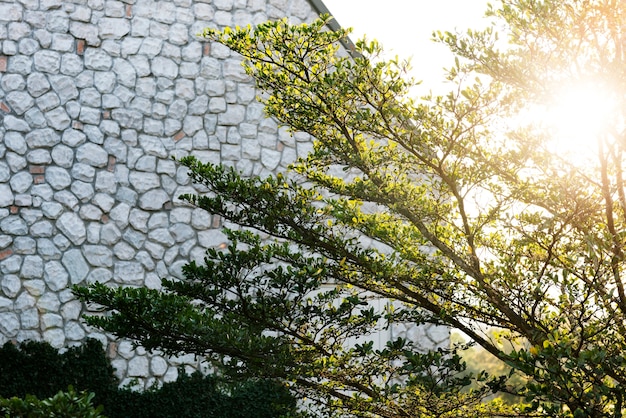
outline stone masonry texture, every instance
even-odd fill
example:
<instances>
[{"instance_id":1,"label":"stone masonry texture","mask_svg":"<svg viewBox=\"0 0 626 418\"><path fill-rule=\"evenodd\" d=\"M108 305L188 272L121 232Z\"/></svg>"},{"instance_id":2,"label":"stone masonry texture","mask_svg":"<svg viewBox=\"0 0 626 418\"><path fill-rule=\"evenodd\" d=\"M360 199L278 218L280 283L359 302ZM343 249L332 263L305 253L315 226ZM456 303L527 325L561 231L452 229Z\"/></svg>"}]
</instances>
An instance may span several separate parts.
<instances>
[{"instance_id":1,"label":"stone masonry texture","mask_svg":"<svg viewBox=\"0 0 626 418\"><path fill-rule=\"evenodd\" d=\"M136 378L149 387L156 381L175 380L179 365L198 366L192 355L169 359L87 327L80 319L85 309L71 294L70 285L102 282L113 286L128 285L160 289L160 278L181 276L181 267L192 259L202 259L207 248L223 246L226 237L220 232L221 220L179 201L179 194L203 192L171 158L193 154L201 160L232 165L246 175L264 175L284 170L292 161L310 151L313 143L307 134L290 134L265 116L252 81L244 73L238 56L222 46L201 41L197 35L204 27L245 26L287 16L293 24L313 20L317 14L306 0L0 0L0 345L8 341L45 340L57 348L78 344L86 338L96 338L104 344L118 376L126 383ZM434 343L446 340L443 333Z\"/></svg>"}]
</instances>

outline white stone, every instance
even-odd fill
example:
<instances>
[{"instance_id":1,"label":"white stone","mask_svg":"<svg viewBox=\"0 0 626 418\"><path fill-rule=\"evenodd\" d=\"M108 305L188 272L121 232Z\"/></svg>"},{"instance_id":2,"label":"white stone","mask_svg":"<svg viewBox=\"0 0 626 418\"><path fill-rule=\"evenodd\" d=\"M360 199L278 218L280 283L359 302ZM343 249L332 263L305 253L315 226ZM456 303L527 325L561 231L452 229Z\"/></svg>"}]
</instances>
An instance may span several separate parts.
<instances>
[{"instance_id":1,"label":"white stone","mask_svg":"<svg viewBox=\"0 0 626 418\"><path fill-rule=\"evenodd\" d=\"M143 193L149 190L154 189L160 186L160 180L158 175L154 173L143 172L131 171L129 178L130 183L135 189L138 193Z\"/></svg>"},{"instance_id":2,"label":"white stone","mask_svg":"<svg viewBox=\"0 0 626 418\"><path fill-rule=\"evenodd\" d=\"M121 39L131 31L130 22L128 19L120 18L104 18L99 20L98 24L100 39Z\"/></svg>"},{"instance_id":3,"label":"white stone","mask_svg":"<svg viewBox=\"0 0 626 418\"><path fill-rule=\"evenodd\" d=\"M62 316L67 320L79 320L82 309L82 303L77 300L72 300L67 302L62 306L60 311Z\"/></svg>"},{"instance_id":4,"label":"white stone","mask_svg":"<svg viewBox=\"0 0 626 418\"><path fill-rule=\"evenodd\" d=\"M69 321L66 325L64 331L67 339L73 341L80 341L82 342L86 334L84 330L81 326L78 321Z\"/></svg>"},{"instance_id":5,"label":"white stone","mask_svg":"<svg viewBox=\"0 0 626 418\"><path fill-rule=\"evenodd\" d=\"M45 117L47 121L49 126L56 130L61 131L70 126L70 120L69 116L66 112L62 107L58 107L54 109L45 113Z\"/></svg>"},{"instance_id":6,"label":"white stone","mask_svg":"<svg viewBox=\"0 0 626 418\"><path fill-rule=\"evenodd\" d=\"M71 174L74 179L86 182L92 182L95 177L95 168L89 165L81 163L76 163L72 166L72 170Z\"/></svg>"},{"instance_id":7,"label":"white stone","mask_svg":"<svg viewBox=\"0 0 626 418\"><path fill-rule=\"evenodd\" d=\"M26 292L22 292L17 298L14 303L15 309L18 313L28 309L33 308L36 304L37 300L33 296Z\"/></svg>"},{"instance_id":8,"label":"white stone","mask_svg":"<svg viewBox=\"0 0 626 418\"><path fill-rule=\"evenodd\" d=\"M102 216L102 212L99 208L91 204L87 204L80 207L79 215L83 220L94 221L99 221Z\"/></svg>"},{"instance_id":9,"label":"white stone","mask_svg":"<svg viewBox=\"0 0 626 418\"><path fill-rule=\"evenodd\" d=\"M71 100L76 99L79 95L76 79L72 77L64 75L56 75L52 76L49 76L49 80L54 90L58 95L62 105Z\"/></svg>"},{"instance_id":10,"label":"white stone","mask_svg":"<svg viewBox=\"0 0 626 418\"><path fill-rule=\"evenodd\" d=\"M170 232L165 228L159 228L149 232L148 237L151 241L161 244L165 245L165 246L169 247L175 244L175 240Z\"/></svg>"},{"instance_id":11,"label":"white stone","mask_svg":"<svg viewBox=\"0 0 626 418\"><path fill-rule=\"evenodd\" d=\"M92 202L105 212L109 212L111 210L115 203L115 199L112 197L106 194L102 193L98 193L93 197Z\"/></svg>"},{"instance_id":12,"label":"white stone","mask_svg":"<svg viewBox=\"0 0 626 418\"><path fill-rule=\"evenodd\" d=\"M42 129L37 129L30 132L26 135L26 142L30 148L47 147L52 147L58 144L61 140L60 136L53 131L52 129L48 128Z\"/></svg>"},{"instance_id":13,"label":"white stone","mask_svg":"<svg viewBox=\"0 0 626 418\"><path fill-rule=\"evenodd\" d=\"M34 224L30 227L30 235L34 237L51 237L53 233L53 226L51 222L47 221L41 221Z\"/></svg>"},{"instance_id":14,"label":"white stone","mask_svg":"<svg viewBox=\"0 0 626 418\"><path fill-rule=\"evenodd\" d=\"M118 380L122 380L125 376L127 368L127 364L126 360L122 359L115 359L111 360L111 365L114 369L114 373Z\"/></svg>"},{"instance_id":15,"label":"white stone","mask_svg":"<svg viewBox=\"0 0 626 418\"><path fill-rule=\"evenodd\" d=\"M29 152L26 156L27 160L30 164L41 165L49 165L52 161L51 154L49 150L45 149L36 149Z\"/></svg>"},{"instance_id":16,"label":"white stone","mask_svg":"<svg viewBox=\"0 0 626 418\"><path fill-rule=\"evenodd\" d=\"M167 58L160 57L156 57L152 60L152 64L151 66L153 75L160 77L165 77L169 79L174 79L178 74L178 67L176 63L172 60Z\"/></svg>"},{"instance_id":17,"label":"white stone","mask_svg":"<svg viewBox=\"0 0 626 418\"><path fill-rule=\"evenodd\" d=\"M141 264L137 262L127 261L120 261L114 264L114 278L117 282L122 283L128 285L139 285L143 283L145 272L144 268Z\"/></svg>"},{"instance_id":18,"label":"white stone","mask_svg":"<svg viewBox=\"0 0 626 418\"><path fill-rule=\"evenodd\" d=\"M154 356L150 361L150 369L152 373L153 376L157 376L158 377L163 376L166 372L168 368L168 366L167 362L164 358L159 356Z\"/></svg>"},{"instance_id":19,"label":"white stone","mask_svg":"<svg viewBox=\"0 0 626 418\"><path fill-rule=\"evenodd\" d=\"M147 377L149 374L149 362L146 356L136 356L129 360L128 365L128 369L127 374L131 377Z\"/></svg>"},{"instance_id":20,"label":"white stone","mask_svg":"<svg viewBox=\"0 0 626 418\"><path fill-rule=\"evenodd\" d=\"M122 241L123 242L118 242L114 245L113 250L114 255L120 260L124 260L126 261L133 260L136 256L136 252L134 248L130 245Z\"/></svg>"},{"instance_id":21,"label":"white stone","mask_svg":"<svg viewBox=\"0 0 626 418\"><path fill-rule=\"evenodd\" d=\"M63 347L65 343L65 335L62 329L58 328L53 328L43 331L43 337L44 341L48 342L53 348L59 349Z\"/></svg>"},{"instance_id":22,"label":"white stone","mask_svg":"<svg viewBox=\"0 0 626 418\"><path fill-rule=\"evenodd\" d=\"M113 71L117 76L117 81L122 85L131 88L135 87L136 77L136 73L135 69L128 61L121 59L114 59Z\"/></svg>"},{"instance_id":23,"label":"white stone","mask_svg":"<svg viewBox=\"0 0 626 418\"><path fill-rule=\"evenodd\" d=\"M53 202L44 202L42 205L42 211L45 216L50 219L56 219L62 214L63 208L61 204ZM39 189L37 190L44 191L44 189ZM50 197L52 194L50 192ZM50 199L45 199L48 200Z\"/></svg>"},{"instance_id":24,"label":"white stone","mask_svg":"<svg viewBox=\"0 0 626 418\"><path fill-rule=\"evenodd\" d=\"M208 111L212 113L221 113L226 111L227 107L225 99L222 97L212 97L208 104Z\"/></svg>"},{"instance_id":25,"label":"white stone","mask_svg":"<svg viewBox=\"0 0 626 418\"><path fill-rule=\"evenodd\" d=\"M21 282L19 276L11 274L7 274L2 277L0 284L2 291L7 297L11 298L15 298L21 288Z\"/></svg>"},{"instance_id":26,"label":"white stone","mask_svg":"<svg viewBox=\"0 0 626 418\"><path fill-rule=\"evenodd\" d=\"M73 129L69 129L64 132L62 139L63 143L70 147L74 147L78 146L82 144L86 141L86 135L82 132Z\"/></svg>"},{"instance_id":27,"label":"white stone","mask_svg":"<svg viewBox=\"0 0 626 418\"><path fill-rule=\"evenodd\" d=\"M106 268L96 268L91 271L88 276L86 280L86 284L93 284L97 282L100 283L105 283L109 281L113 278L113 274L110 269Z\"/></svg>"},{"instance_id":28,"label":"white stone","mask_svg":"<svg viewBox=\"0 0 626 418\"><path fill-rule=\"evenodd\" d=\"M37 105L41 111L46 112L59 106L61 102L58 96L55 92L49 92L39 97L36 101Z\"/></svg>"},{"instance_id":29,"label":"white stone","mask_svg":"<svg viewBox=\"0 0 626 418\"><path fill-rule=\"evenodd\" d=\"M19 171L23 169L28 165L25 158L16 154L12 152L6 152L5 157L8 164L11 169L11 171L15 172Z\"/></svg>"},{"instance_id":30,"label":"white stone","mask_svg":"<svg viewBox=\"0 0 626 418\"><path fill-rule=\"evenodd\" d=\"M6 100L8 104L13 110L16 114L21 115L23 114L34 105L35 101L30 95L23 91L14 91L6 94Z\"/></svg>"},{"instance_id":31,"label":"white stone","mask_svg":"<svg viewBox=\"0 0 626 418\"><path fill-rule=\"evenodd\" d=\"M9 311L13 311L13 302L11 299L4 297L0 297L0 312Z\"/></svg>"},{"instance_id":32,"label":"white stone","mask_svg":"<svg viewBox=\"0 0 626 418\"><path fill-rule=\"evenodd\" d=\"M61 258L61 251L57 247L52 240L46 238L42 238L37 241L37 248L39 253L44 259L49 260L56 260Z\"/></svg>"},{"instance_id":33,"label":"white stone","mask_svg":"<svg viewBox=\"0 0 626 418\"><path fill-rule=\"evenodd\" d=\"M17 332L20 328L20 322L18 317L16 313L10 312L0 312L0 333L5 336L9 338L15 337L17 334Z\"/></svg>"},{"instance_id":34,"label":"white stone","mask_svg":"<svg viewBox=\"0 0 626 418\"><path fill-rule=\"evenodd\" d=\"M30 309L23 311L20 315L21 328L25 329L35 329L39 328L40 324L39 315L37 309Z\"/></svg>"},{"instance_id":35,"label":"white stone","mask_svg":"<svg viewBox=\"0 0 626 418\"><path fill-rule=\"evenodd\" d=\"M147 223L150 216L149 212L134 208L133 208L130 214L129 220L132 227L140 231L144 232L148 232Z\"/></svg>"},{"instance_id":36,"label":"white stone","mask_svg":"<svg viewBox=\"0 0 626 418\"><path fill-rule=\"evenodd\" d=\"M10 74L10 73L3 76L0 80L0 87L3 89L5 93L16 90L24 90L26 86L26 83L23 76L18 74Z\"/></svg>"},{"instance_id":37,"label":"white stone","mask_svg":"<svg viewBox=\"0 0 626 418\"><path fill-rule=\"evenodd\" d=\"M39 310L43 312L49 312L58 313L60 306L60 302L58 296L54 293L48 292L42 296L38 299L36 304Z\"/></svg>"},{"instance_id":38,"label":"white stone","mask_svg":"<svg viewBox=\"0 0 626 418\"><path fill-rule=\"evenodd\" d=\"M69 281L69 276L67 272L63 266L59 261L50 261L45 264L44 271L44 279L48 287L53 291L58 291L66 288Z\"/></svg>"},{"instance_id":39,"label":"white stone","mask_svg":"<svg viewBox=\"0 0 626 418\"><path fill-rule=\"evenodd\" d=\"M113 254L111 250L107 247L102 245L84 245L83 250L84 256L91 265L95 267L113 267Z\"/></svg>"},{"instance_id":40,"label":"white stone","mask_svg":"<svg viewBox=\"0 0 626 418\"><path fill-rule=\"evenodd\" d=\"M22 237L15 237L13 244L13 249L16 254L35 254L36 248L36 241L32 238L28 236Z\"/></svg>"},{"instance_id":41,"label":"white stone","mask_svg":"<svg viewBox=\"0 0 626 418\"><path fill-rule=\"evenodd\" d=\"M10 181L11 188L14 193L23 193L29 189L33 182L32 175L27 172L19 172L12 177Z\"/></svg>"},{"instance_id":42,"label":"white stone","mask_svg":"<svg viewBox=\"0 0 626 418\"><path fill-rule=\"evenodd\" d=\"M70 212L67 212L60 216L56 223L56 225L59 229L70 241L76 245L79 245L83 243L86 237L86 231L85 226L81 219L75 214Z\"/></svg>"},{"instance_id":43,"label":"white stone","mask_svg":"<svg viewBox=\"0 0 626 418\"><path fill-rule=\"evenodd\" d=\"M113 120L117 121L122 128L141 129L142 127L142 121L143 117L141 113L137 111L133 110L125 109L114 109L111 114Z\"/></svg>"},{"instance_id":44,"label":"white stone","mask_svg":"<svg viewBox=\"0 0 626 418\"><path fill-rule=\"evenodd\" d=\"M113 60L107 53L102 50L95 48L86 48L84 55L85 68L98 71L106 71L110 70L113 64Z\"/></svg>"},{"instance_id":45,"label":"white stone","mask_svg":"<svg viewBox=\"0 0 626 418\"><path fill-rule=\"evenodd\" d=\"M164 190L155 189L147 192L141 196L138 203L140 208L146 210L151 211L158 210L162 210L165 204L171 201L170 197Z\"/></svg>"},{"instance_id":46,"label":"white stone","mask_svg":"<svg viewBox=\"0 0 626 418\"><path fill-rule=\"evenodd\" d=\"M74 157L73 149L63 144L59 144L52 149L51 156L52 160L58 165L64 168L71 168Z\"/></svg>"},{"instance_id":47,"label":"white stone","mask_svg":"<svg viewBox=\"0 0 626 418\"><path fill-rule=\"evenodd\" d=\"M107 194L113 195L116 193L117 185L115 174L107 171L99 171L96 176L95 188L97 192L109 193Z\"/></svg>"},{"instance_id":48,"label":"white stone","mask_svg":"<svg viewBox=\"0 0 626 418\"><path fill-rule=\"evenodd\" d=\"M196 96L195 89L195 85L192 80L184 79L178 79L176 82L175 93L177 97L187 100L193 100Z\"/></svg>"},{"instance_id":49,"label":"white stone","mask_svg":"<svg viewBox=\"0 0 626 418\"><path fill-rule=\"evenodd\" d=\"M89 272L89 267L81 253L79 249L73 249L65 252L62 258L62 262L66 269L69 274L70 278L72 284L78 284L83 281Z\"/></svg>"},{"instance_id":50,"label":"white stone","mask_svg":"<svg viewBox=\"0 0 626 418\"><path fill-rule=\"evenodd\" d=\"M44 330L52 328L58 328L63 326L63 319L60 315L53 313L46 313L41 316L41 325Z\"/></svg>"},{"instance_id":51,"label":"white stone","mask_svg":"<svg viewBox=\"0 0 626 418\"><path fill-rule=\"evenodd\" d=\"M34 54L34 65L36 70L46 73L58 73L60 69L61 59L61 55L57 52L49 50L42 50Z\"/></svg>"},{"instance_id":52,"label":"white stone","mask_svg":"<svg viewBox=\"0 0 626 418\"><path fill-rule=\"evenodd\" d=\"M218 230L207 230L198 232L198 241L200 245L206 248L211 248L218 247L228 241L226 235L222 232Z\"/></svg>"},{"instance_id":53,"label":"white stone","mask_svg":"<svg viewBox=\"0 0 626 418\"><path fill-rule=\"evenodd\" d=\"M71 35L58 33L52 35L52 42L51 49L56 51L63 52L69 52L73 49L74 45L74 39Z\"/></svg>"},{"instance_id":54,"label":"white stone","mask_svg":"<svg viewBox=\"0 0 626 418\"><path fill-rule=\"evenodd\" d=\"M4 127L6 131L29 132L33 128L37 128L44 127L45 120L42 121L39 117L40 113L37 108L28 109L24 115L25 120L19 119L11 115L5 115L4 120Z\"/></svg>"},{"instance_id":55,"label":"white stone","mask_svg":"<svg viewBox=\"0 0 626 418\"><path fill-rule=\"evenodd\" d=\"M38 278L43 278L43 261L41 257L37 256L30 255L25 257L22 266L20 273L20 276L27 279Z\"/></svg>"},{"instance_id":56,"label":"white stone","mask_svg":"<svg viewBox=\"0 0 626 418\"><path fill-rule=\"evenodd\" d=\"M60 250L64 251L68 250L71 244L71 242L62 234L58 234L54 236L53 241L56 247L57 246Z\"/></svg>"},{"instance_id":57,"label":"white stone","mask_svg":"<svg viewBox=\"0 0 626 418\"><path fill-rule=\"evenodd\" d=\"M71 177L65 168L52 166L46 169L45 176L46 181L53 189L57 190L61 190L67 188L71 183Z\"/></svg>"},{"instance_id":58,"label":"white stone","mask_svg":"<svg viewBox=\"0 0 626 418\"><path fill-rule=\"evenodd\" d=\"M129 222L130 206L125 203L119 203L116 207L111 210L109 215L111 220L115 221L117 225L120 229L125 229Z\"/></svg>"},{"instance_id":59,"label":"white stone","mask_svg":"<svg viewBox=\"0 0 626 418\"><path fill-rule=\"evenodd\" d=\"M9 185L7 184L0 184L0 207L7 207L13 204L14 200L14 197L11 189Z\"/></svg>"},{"instance_id":60,"label":"white stone","mask_svg":"<svg viewBox=\"0 0 626 418\"><path fill-rule=\"evenodd\" d=\"M84 71L84 67L83 60L78 55L72 54L63 54L61 61L61 73L65 75L72 76L77 76Z\"/></svg>"},{"instance_id":61,"label":"white stone","mask_svg":"<svg viewBox=\"0 0 626 418\"><path fill-rule=\"evenodd\" d=\"M3 219L0 223L0 230L6 234L11 235L27 235L28 231L28 226L24 220L17 216L10 216Z\"/></svg>"},{"instance_id":62,"label":"white stone","mask_svg":"<svg viewBox=\"0 0 626 418\"><path fill-rule=\"evenodd\" d=\"M100 239L101 243L108 245L113 245L118 242L121 238L121 232L114 223L108 223L103 225L101 230Z\"/></svg>"},{"instance_id":63,"label":"white stone","mask_svg":"<svg viewBox=\"0 0 626 418\"><path fill-rule=\"evenodd\" d=\"M96 167L103 167L107 165L108 161L108 153L101 147L95 144L91 143L86 143L78 148L76 152L76 159L81 163Z\"/></svg>"},{"instance_id":64,"label":"white stone","mask_svg":"<svg viewBox=\"0 0 626 418\"><path fill-rule=\"evenodd\" d=\"M94 84L100 93L112 93L114 90L116 82L116 76L114 72L109 71L105 72L95 72L94 77Z\"/></svg>"}]
</instances>

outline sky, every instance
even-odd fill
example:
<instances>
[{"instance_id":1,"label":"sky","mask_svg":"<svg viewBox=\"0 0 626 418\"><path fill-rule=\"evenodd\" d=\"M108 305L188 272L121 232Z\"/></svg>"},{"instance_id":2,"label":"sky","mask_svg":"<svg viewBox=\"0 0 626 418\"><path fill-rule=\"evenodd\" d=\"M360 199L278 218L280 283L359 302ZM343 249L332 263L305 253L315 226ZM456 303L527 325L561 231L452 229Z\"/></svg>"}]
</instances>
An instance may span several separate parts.
<instances>
[{"instance_id":1,"label":"sky","mask_svg":"<svg viewBox=\"0 0 626 418\"><path fill-rule=\"evenodd\" d=\"M487 7L487 0L322 0L326 6L342 27L352 27L354 31L351 38L355 41L365 35L370 39L377 39L386 51L391 49L392 55L397 55L401 58L408 58L412 56L413 76L419 80L423 80L424 94L432 87L436 91L443 78L442 68L451 65L453 57L445 46L431 41L433 31L437 30L453 32L457 30L463 32L469 28L475 29L485 26L484 13Z\"/></svg>"}]
</instances>

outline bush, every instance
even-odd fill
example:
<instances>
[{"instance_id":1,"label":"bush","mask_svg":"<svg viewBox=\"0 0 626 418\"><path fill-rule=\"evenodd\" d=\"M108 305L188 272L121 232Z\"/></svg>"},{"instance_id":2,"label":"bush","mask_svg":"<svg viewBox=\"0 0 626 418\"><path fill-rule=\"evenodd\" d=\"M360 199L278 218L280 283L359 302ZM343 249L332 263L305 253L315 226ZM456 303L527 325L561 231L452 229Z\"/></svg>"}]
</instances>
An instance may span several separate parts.
<instances>
[{"instance_id":1,"label":"bush","mask_svg":"<svg viewBox=\"0 0 626 418\"><path fill-rule=\"evenodd\" d=\"M14 399L4 400L16 408L31 408L23 411L35 411L39 404L36 398L58 398L57 403L66 402L69 406L74 405L69 399L80 400L79 405L88 406L84 399L72 392L64 394L57 393L70 387L93 393L88 396L88 404L103 405L103 411L110 418L164 418L168 417L189 418L271 418L296 415L296 400L283 384L269 380L250 380L239 383L227 382L215 376L204 376L198 372L188 376L183 370L175 382L166 383L160 388L139 393L119 387L119 383L100 343L96 340L87 340L83 346L71 348L62 355L45 342L29 342L17 347L8 342L0 350L0 397ZM40 417L62 417L70 415L11 415L9 416ZM82 414L77 416L99 416Z\"/></svg>"},{"instance_id":2,"label":"bush","mask_svg":"<svg viewBox=\"0 0 626 418\"><path fill-rule=\"evenodd\" d=\"M8 399L4 398L0 398L0 415L5 417L20 418L74 418L78 417L83 418L105 418L101 415L102 407L94 408L91 402L94 396L93 392L89 394L83 393L77 394L71 385L66 392L59 392L51 398L40 400L36 397L31 395L26 395L25 399L14 397Z\"/></svg>"}]
</instances>

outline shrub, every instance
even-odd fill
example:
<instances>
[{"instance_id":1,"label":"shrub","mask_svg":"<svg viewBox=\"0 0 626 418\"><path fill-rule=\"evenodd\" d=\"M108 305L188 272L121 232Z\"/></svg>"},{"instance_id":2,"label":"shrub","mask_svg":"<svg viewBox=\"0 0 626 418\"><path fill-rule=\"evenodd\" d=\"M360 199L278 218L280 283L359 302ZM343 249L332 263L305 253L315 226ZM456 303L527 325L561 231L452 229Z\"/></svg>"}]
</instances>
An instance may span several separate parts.
<instances>
[{"instance_id":1,"label":"shrub","mask_svg":"<svg viewBox=\"0 0 626 418\"><path fill-rule=\"evenodd\" d=\"M83 346L71 348L61 355L46 342L29 342L17 347L8 342L0 350L0 397L9 398L3 401L12 407L14 411L29 411L22 415L10 414L11 417L64 417L69 415L28 415L44 404L36 399L48 398L55 399L54 404L72 406L103 405L103 412L110 418L163 418L175 416L179 418L272 418L296 414L296 401L286 387L278 382L269 380L251 380L234 383L210 375L204 376L199 372L189 375L182 371L175 382L165 383L161 388L138 392L119 387L119 383L101 345L97 340L87 340ZM69 387L92 393L78 396L75 392L59 393ZM81 414L76 416L99 416Z\"/></svg>"},{"instance_id":2,"label":"shrub","mask_svg":"<svg viewBox=\"0 0 626 418\"><path fill-rule=\"evenodd\" d=\"M42 400L32 395L26 395L24 400L17 397L7 398L0 398L0 415L5 417L20 418L74 418L78 417L85 418L105 418L101 414L102 406L95 408L92 406L93 393L88 394L84 392L80 393L76 393L71 385L66 392L60 391L52 397Z\"/></svg>"}]
</instances>

